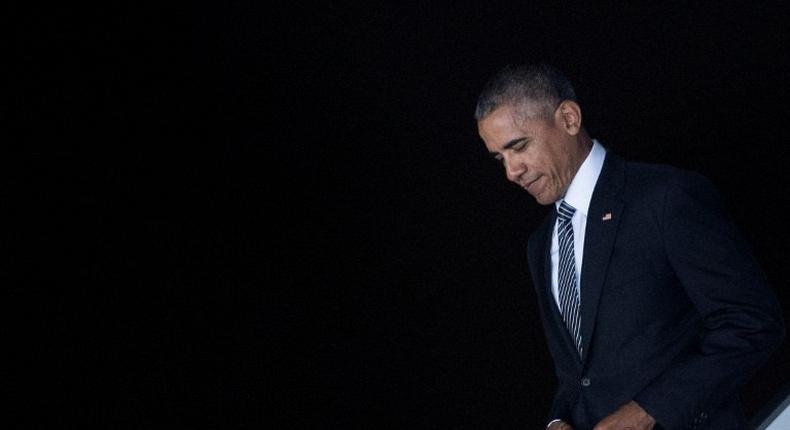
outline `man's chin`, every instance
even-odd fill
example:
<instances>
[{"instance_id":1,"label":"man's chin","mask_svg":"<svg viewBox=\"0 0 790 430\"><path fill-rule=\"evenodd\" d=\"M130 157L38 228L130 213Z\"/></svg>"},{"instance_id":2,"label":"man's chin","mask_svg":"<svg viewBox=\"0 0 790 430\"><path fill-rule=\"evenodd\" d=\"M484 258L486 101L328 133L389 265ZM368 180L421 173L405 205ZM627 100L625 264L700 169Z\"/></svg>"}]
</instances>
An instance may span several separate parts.
<instances>
[{"instance_id":1,"label":"man's chin","mask_svg":"<svg viewBox=\"0 0 790 430\"><path fill-rule=\"evenodd\" d=\"M556 200L556 199L547 198L546 196L537 195L533 195L533 196L538 204L546 206L549 205L553 204Z\"/></svg>"}]
</instances>

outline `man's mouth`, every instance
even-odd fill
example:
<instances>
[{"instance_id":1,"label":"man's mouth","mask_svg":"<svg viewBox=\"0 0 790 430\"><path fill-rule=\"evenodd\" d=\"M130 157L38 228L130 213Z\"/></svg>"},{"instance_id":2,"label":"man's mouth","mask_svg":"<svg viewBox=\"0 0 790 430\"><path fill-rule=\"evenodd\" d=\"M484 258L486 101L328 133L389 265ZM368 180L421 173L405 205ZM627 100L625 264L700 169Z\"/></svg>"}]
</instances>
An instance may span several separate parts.
<instances>
[{"instance_id":1,"label":"man's mouth","mask_svg":"<svg viewBox=\"0 0 790 430\"><path fill-rule=\"evenodd\" d=\"M527 190L529 191L530 187L537 182L540 178L540 176L539 176L534 179L530 181L523 184L522 187Z\"/></svg>"}]
</instances>

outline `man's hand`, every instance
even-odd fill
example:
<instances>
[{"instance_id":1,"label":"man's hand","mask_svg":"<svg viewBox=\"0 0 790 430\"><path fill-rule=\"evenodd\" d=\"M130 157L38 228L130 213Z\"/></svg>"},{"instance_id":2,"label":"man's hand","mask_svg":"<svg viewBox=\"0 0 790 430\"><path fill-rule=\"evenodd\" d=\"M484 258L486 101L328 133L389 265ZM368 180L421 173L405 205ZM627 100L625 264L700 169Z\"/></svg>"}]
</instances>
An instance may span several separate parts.
<instances>
[{"instance_id":1,"label":"man's hand","mask_svg":"<svg viewBox=\"0 0 790 430\"><path fill-rule=\"evenodd\" d=\"M632 401L621 407L616 411L602 420L595 426L593 430L651 430L655 425L655 420L640 406L636 402Z\"/></svg>"},{"instance_id":2,"label":"man's hand","mask_svg":"<svg viewBox=\"0 0 790 430\"><path fill-rule=\"evenodd\" d=\"M563 421L557 421L553 423L545 430L573 430L573 428L567 423Z\"/></svg>"}]
</instances>

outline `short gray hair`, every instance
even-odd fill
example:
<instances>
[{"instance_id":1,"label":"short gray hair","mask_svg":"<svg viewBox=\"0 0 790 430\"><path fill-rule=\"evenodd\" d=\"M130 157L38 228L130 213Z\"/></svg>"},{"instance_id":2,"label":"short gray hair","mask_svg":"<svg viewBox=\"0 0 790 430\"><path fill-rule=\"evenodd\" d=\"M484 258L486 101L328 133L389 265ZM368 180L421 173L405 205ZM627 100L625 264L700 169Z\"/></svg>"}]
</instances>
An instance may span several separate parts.
<instances>
[{"instance_id":1,"label":"short gray hair","mask_svg":"<svg viewBox=\"0 0 790 430\"><path fill-rule=\"evenodd\" d=\"M526 115L526 108L531 104L537 105L540 109L540 116L545 117L550 116L555 107L565 100L577 101L574 89L570 81L556 69L546 64L542 63L537 65L507 66L494 75L487 83L479 96L474 116L477 121L481 121L499 107L507 105L512 106Z\"/></svg>"}]
</instances>

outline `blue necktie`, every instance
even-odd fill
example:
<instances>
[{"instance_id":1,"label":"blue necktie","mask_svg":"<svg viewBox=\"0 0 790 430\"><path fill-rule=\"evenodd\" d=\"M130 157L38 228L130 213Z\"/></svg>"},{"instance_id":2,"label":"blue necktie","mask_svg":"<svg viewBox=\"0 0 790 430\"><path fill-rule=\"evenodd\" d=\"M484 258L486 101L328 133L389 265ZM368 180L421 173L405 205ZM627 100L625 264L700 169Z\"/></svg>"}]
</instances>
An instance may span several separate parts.
<instances>
[{"instance_id":1,"label":"blue necktie","mask_svg":"<svg viewBox=\"0 0 790 430\"><path fill-rule=\"evenodd\" d=\"M581 333L580 326L580 305L579 292L577 288L574 252L574 237L571 219L576 209L569 205L563 200L558 209L558 229L559 255L558 280L559 304L563 319L576 345L577 352L582 355Z\"/></svg>"}]
</instances>

